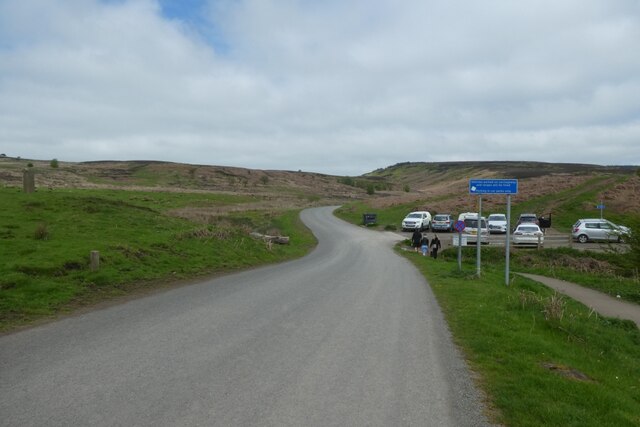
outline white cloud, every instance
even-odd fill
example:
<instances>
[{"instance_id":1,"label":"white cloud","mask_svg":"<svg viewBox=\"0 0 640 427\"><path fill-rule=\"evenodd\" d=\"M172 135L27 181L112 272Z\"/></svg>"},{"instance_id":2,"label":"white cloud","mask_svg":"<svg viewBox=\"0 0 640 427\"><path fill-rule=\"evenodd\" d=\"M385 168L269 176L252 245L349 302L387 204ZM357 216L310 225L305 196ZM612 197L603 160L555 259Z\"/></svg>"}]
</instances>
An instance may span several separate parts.
<instances>
[{"instance_id":1,"label":"white cloud","mask_svg":"<svg viewBox=\"0 0 640 427\"><path fill-rule=\"evenodd\" d=\"M197 31L187 22L163 17L160 5L152 0L129 0L102 2L96 0L20 1L0 0L0 151L14 156L68 160L128 159L140 158L276 169L300 169L354 175L402 161L486 160L525 160L611 164L640 164L640 56L635 53L640 40L640 5L632 0L538 1L526 3L498 0L482 2L453 1L330 1L278 0L212 1L208 9L209 31Z\"/></svg>"}]
</instances>

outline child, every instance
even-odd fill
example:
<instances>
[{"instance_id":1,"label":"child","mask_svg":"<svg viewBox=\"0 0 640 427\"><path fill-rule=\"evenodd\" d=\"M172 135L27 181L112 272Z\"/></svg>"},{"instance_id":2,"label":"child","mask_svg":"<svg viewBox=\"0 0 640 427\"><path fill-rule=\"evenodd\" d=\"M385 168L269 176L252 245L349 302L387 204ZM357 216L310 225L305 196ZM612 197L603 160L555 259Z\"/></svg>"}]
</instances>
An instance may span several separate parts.
<instances>
[{"instance_id":1,"label":"child","mask_svg":"<svg viewBox=\"0 0 640 427\"><path fill-rule=\"evenodd\" d=\"M422 255L426 257L429 251L429 241L426 235L423 235L422 239L421 240L421 245Z\"/></svg>"}]
</instances>

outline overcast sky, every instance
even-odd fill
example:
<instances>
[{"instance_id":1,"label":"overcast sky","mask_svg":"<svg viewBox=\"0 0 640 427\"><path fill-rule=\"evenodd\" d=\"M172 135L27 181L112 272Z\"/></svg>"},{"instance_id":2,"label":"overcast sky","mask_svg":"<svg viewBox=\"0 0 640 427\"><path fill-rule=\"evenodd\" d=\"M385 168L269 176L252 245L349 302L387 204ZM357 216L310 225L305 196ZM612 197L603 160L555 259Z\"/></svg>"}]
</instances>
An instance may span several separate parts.
<instances>
[{"instance_id":1,"label":"overcast sky","mask_svg":"<svg viewBox=\"0 0 640 427\"><path fill-rule=\"evenodd\" d=\"M640 166L640 2L636 0L480 0L208 0L0 0L0 153L25 158L68 161L144 159L268 169L301 170L341 175L357 175L404 161L522 160Z\"/></svg>"}]
</instances>

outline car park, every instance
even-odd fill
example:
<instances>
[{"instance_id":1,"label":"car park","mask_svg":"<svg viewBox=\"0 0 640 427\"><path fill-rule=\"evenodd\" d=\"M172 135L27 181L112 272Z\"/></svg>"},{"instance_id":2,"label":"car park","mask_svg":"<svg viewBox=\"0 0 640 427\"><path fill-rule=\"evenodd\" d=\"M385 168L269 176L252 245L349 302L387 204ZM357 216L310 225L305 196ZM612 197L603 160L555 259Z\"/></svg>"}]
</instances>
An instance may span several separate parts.
<instances>
[{"instance_id":1,"label":"car park","mask_svg":"<svg viewBox=\"0 0 640 427\"><path fill-rule=\"evenodd\" d=\"M403 220L401 225L402 231L412 231L417 230L421 231L426 230L430 228L431 220L431 214L427 211L416 211L408 214Z\"/></svg>"},{"instance_id":2,"label":"car park","mask_svg":"<svg viewBox=\"0 0 640 427\"><path fill-rule=\"evenodd\" d=\"M455 222L450 214L435 214L431 222L431 229L434 231L453 231Z\"/></svg>"},{"instance_id":3,"label":"car park","mask_svg":"<svg viewBox=\"0 0 640 427\"><path fill-rule=\"evenodd\" d=\"M467 244L477 243L478 227L478 213L467 212L459 215L459 220L464 221L465 227L463 233L466 237L467 241ZM486 217L481 217L480 222L480 244L489 244L489 233L487 225Z\"/></svg>"},{"instance_id":4,"label":"car park","mask_svg":"<svg viewBox=\"0 0 640 427\"><path fill-rule=\"evenodd\" d=\"M572 226L572 238L581 243L586 243L590 241L621 242L630 234L630 229L624 226L615 224L605 219L580 219Z\"/></svg>"},{"instance_id":5,"label":"car park","mask_svg":"<svg viewBox=\"0 0 640 427\"><path fill-rule=\"evenodd\" d=\"M531 223L522 223L516 227L512 235L512 243L515 245L543 245L544 241L544 234L539 226L535 224Z\"/></svg>"},{"instance_id":6,"label":"car park","mask_svg":"<svg viewBox=\"0 0 640 427\"><path fill-rule=\"evenodd\" d=\"M500 233L504 234L507 230L507 219L505 214L491 214L487 219L488 225L488 229L490 234L496 233Z\"/></svg>"}]
</instances>

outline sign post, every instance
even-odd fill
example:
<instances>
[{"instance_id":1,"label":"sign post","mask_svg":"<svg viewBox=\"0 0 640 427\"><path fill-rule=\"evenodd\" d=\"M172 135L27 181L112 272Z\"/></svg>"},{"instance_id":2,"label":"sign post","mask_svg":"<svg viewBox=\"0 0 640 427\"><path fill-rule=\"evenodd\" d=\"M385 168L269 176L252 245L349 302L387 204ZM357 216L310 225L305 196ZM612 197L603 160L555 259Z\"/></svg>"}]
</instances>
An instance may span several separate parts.
<instances>
[{"instance_id":1,"label":"sign post","mask_svg":"<svg viewBox=\"0 0 640 427\"><path fill-rule=\"evenodd\" d=\"M481 273L480 262L480 244L482 233L481 210L482 194L503 194L507 195L507 223L505 264L505 280L507 287L509 284L509 257L510 243L509 239L510 231L511 194L518 194L518 179L471 179L469 182L469 194L479 196L479 202L477 242L477 274L479 278Z\"/></svg>"},{"instance_id":2,"label":"sign post","mask_svg":"<svg viewBox=\"0 0 640 427\"><path fill-rule=\"evenodd\" d=\"M454 225L455 230L458 232L458 267L460 272L462 270L461 261L461 257L462 237L462 233L465 229L465 225L464 221L458 220Z\"/></svg>"}]
</instances>

